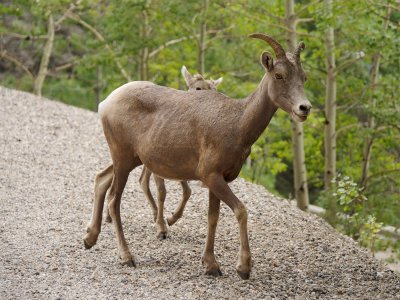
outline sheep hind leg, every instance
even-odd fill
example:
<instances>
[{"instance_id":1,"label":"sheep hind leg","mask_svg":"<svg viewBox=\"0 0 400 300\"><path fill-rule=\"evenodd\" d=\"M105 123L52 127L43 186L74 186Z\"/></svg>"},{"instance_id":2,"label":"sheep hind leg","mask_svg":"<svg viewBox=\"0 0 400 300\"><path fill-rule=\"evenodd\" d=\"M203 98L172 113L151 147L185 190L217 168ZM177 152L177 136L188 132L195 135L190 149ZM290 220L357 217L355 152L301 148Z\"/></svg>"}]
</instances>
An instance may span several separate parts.
<instances>
[{"instance_id":1,"label":"sheep hind leg","mask_svg":"<svg viewBox=\"0 0 400 300\"><path fill-rule=\"evenodd\" d=\"M101 230L102 213L104 205L105 198L107 191L111 184L113 177L113 165L111 165L96 175L94 193L95 195L93 204L92 217L90 222L87 228L87 233L84 238L84 244L86 249L90 249L96 243Z\"/></svg>"},{"instance_id":2,"label":"sheep hind leg","mask_svg":"<svg viewBox=\"0 0 400 300\"><path fill-rule=\"evenodd\" d=\"M158 210L157 206L150 190L150 179L152 172L145 166L143 166L143 169L140 177L139 182L146 197L149 203L152 210L154 223L157 219Z\"/></svg>"},{"instance_id":3,"label":"sheep hind leg","mask_svg":"<svg viewBox=\"0 0 400 300\"><path fill-rule=\"evenodd\" d=\"M157 237L162 240L162 239L166 239L168 230L167 229L166 223L164 217L164 204L166 196L166 192L165 183L164 179L155 175L153 175L157 187L158 193L158 208L156 221L157 233Z\"/></svg>"},{"instance_id":4,"label":"sheep hind leg","mask_svg":"<svg viewBox=\"0 0 400 300\"><path fill-rule=\"evenodd\" d=\"M167 218L167 222L169 226L171 226L177 222L182 216L186 205L191 195L191 190L187 182L185 181L180 181L181 184L183 192L182 200L180 202L177 209L173 212L171 216Z\"/></svg>"},{"instance_id":5,"label":"sheep hind leg","mask_svg":"<svg viewBox=\"0 0 400 300\"><path fill-rule=\"evenodd\" d=\"M104 210L104 216L103 216L106 223L111 223L112 221L112 219L109 212L108 205L108 199L110 198L107 198L107 205L105 205ZM112 175L109 179L108 177L108 181L103 184L108 185L106 192L110 187L112 182ZM104 198L103 196L103 200L104 202Z\"/></svg>"}]
</instances>

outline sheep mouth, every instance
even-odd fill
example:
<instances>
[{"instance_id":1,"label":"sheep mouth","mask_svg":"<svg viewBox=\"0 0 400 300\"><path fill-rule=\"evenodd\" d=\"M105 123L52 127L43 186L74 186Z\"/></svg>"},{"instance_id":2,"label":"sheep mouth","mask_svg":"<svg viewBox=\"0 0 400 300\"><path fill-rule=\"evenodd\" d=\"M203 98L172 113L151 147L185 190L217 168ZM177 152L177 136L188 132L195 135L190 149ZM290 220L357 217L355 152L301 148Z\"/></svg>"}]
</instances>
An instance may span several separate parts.
<instances>
[{"instance_id":1,"label":"sheep mouth","mask_svg":"<svg viewBox=\"0 0 400 300\"><path fill-rule=\"evenodd\" d=\"M299 122L303 122L307 120L308 116L308 114L304 115L302 114L298 114L294 112L292 112L291 116L294 121Z\"/></svg>"}]
</instances>

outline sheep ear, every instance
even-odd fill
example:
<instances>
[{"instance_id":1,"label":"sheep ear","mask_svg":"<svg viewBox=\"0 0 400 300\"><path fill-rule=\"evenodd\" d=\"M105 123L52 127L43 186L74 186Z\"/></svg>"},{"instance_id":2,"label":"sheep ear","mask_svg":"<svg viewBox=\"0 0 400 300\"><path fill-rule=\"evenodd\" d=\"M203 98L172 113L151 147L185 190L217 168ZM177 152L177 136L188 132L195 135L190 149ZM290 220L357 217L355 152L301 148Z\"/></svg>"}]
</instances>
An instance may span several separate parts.
<instances>
[{"instance_id":1,"label":"sheep ear","mask_svg":"<svg viewBox=\"0 0 400 300\"><path fill-rule=\"evenodd\" d=\"M220 78L216 80L212 80L213 84L217 87L221 82L222 84L223 78L224 77L220 77Z\"/></svg>"},{"instance_id":2,"label":"sheep ear","mask_svg":"<svg viewBox=\"0 0 400 300\"><path fill-rule=\"evenodd\" d=\"M273 58L271 54L272 53L267 52L263 52L261 56L261 63L268 71L272 71L273 67Z\"/></svg>"},{"instance_id":3,"label":"sheep ear","mask_svg":"<svg viewBox=\"0 0 400 300\"><path fill-rule=\"evenodd\" d=\"M190 84L190 81L192 77L191 74L190 74L185 66L182 66L181 71L182 74L185 79L186 84L189 88Z\"/></svg>"}]
</instances>

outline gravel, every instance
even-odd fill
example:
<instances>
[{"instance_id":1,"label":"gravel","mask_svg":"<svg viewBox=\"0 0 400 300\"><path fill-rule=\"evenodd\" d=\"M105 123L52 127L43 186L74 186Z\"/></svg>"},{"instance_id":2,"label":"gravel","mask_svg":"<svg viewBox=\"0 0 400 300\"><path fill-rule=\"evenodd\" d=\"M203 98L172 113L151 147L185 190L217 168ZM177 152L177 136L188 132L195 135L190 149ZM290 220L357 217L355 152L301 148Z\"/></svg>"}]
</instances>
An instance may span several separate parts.
<instances>
[{"instance_id":1,"label":"gravel","mask_svg":"<svg viewBox=\"0 0 400 300\"><path fill-rule=\"evenodd\" d=\"M290 205L286 200L274 196L262 187L238 179L230 185L236 195L246 204L249 212L249 235L254 264L250 280L244 281L237 276L235 267L239 243L238 227L232 212L223 204L216 239L216 255L224 275L217 278L206 276L200 262L206 235L207 221L207 191L198 182L190 182L193 194L182 219L169 229L169 236L164 242L157 239L151 211L138 184L141 167L133 171L124 193L122 204L122 216L125 235L138 265L136 269L120 266L117 256L115 237L110 224L104 224L97 244L90 250L85 250L82 241L86 225L90 220L95 174L111 162L98 118L95 113L6 88L0 89L0 299L276 299L400 299L400 278L351 239L338 233L319 217L305 213ZM172 213L181 196L180 184L167 182L166 214Z\"/></svg>"}]
</instances>

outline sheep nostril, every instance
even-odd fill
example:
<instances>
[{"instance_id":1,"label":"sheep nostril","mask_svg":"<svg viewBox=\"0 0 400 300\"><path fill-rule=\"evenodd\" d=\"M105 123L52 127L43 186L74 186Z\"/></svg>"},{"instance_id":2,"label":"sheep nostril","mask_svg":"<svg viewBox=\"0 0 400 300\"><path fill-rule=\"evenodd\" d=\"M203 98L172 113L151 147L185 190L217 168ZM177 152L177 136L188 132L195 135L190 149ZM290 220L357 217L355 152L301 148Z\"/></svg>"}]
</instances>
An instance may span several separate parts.
<instances>
[{"instance_id":1,"label":"sheep nostril","mask_svg":"<svg viewBox=\"0 0 400 300\"><path fill-rule=\"evenodd\" d=\"M300 105L299 108L301 111L305 112L309 111L309 107L305 105Z\"/></svg>"}]
</instances>

